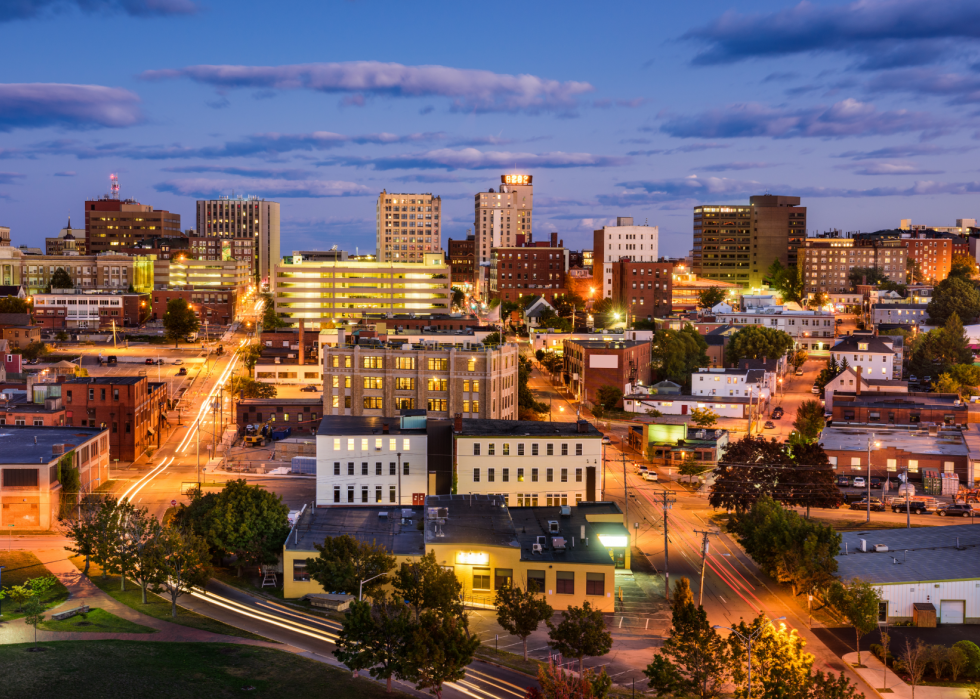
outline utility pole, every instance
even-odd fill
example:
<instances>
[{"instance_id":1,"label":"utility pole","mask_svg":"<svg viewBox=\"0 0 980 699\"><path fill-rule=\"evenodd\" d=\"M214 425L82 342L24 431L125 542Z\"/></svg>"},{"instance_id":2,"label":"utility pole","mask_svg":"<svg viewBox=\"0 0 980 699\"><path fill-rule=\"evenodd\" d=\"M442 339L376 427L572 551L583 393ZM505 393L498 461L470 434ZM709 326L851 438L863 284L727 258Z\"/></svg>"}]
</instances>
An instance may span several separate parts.
<instances>
[{"instance_id":1,"label":"utility pole","mask_svg":"<svg viewBox=\"0 0 980 699\"><path fill-rule=\"evenodd\" d=\"M665 545L664 557L665 591L666 602L670 602L669 573L669 539L668 516L668 511L676 499L668 493L665 487L662 494L663 500L664 543Z\"/></svg>"},{"instance_id":2,"label":"utility pole","mask_svg":"<svg viewBox=\"0 0 980 699\"><path fill-rule=\"evenodd\" d=\"M702 535L702 562L700 578L699 606L702 606L703 600L704 581L706 572L706 556L709 548L708 537L712 532L695 530L695 533Z\"/></svg>"},{"instance_id":3,"label":"utility pole","mask_svg":"<svg viewBox=\"0 0 980 699\"><path fill-rule=\"evenodd\" d=\"M627 532L629 529L628 498L627 478L625 454L625 451L621 451L623 467L624 495L624 513Z\"/></svg>"}]
</instances>

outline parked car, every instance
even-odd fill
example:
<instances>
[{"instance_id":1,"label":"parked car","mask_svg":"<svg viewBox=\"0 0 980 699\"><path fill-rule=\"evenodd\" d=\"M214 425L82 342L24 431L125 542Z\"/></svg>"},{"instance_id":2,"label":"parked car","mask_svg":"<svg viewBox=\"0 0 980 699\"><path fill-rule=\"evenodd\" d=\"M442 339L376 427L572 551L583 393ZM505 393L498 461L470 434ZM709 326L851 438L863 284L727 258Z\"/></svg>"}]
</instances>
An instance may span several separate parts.
<instances>
[{"instance_id":1,"label":"parked car","mask_svg":"<svg viewBox=\"0 0 980 699\"><path fill-rule=\"evenodd\" d=\"M110 365L116 365L117 363L117 357L113 355L111 355L107 357L107 364Z\"/></svg>"},{"instance_id":2,"label":"parked car","mask_svg":"<svg viewBox=\"0 0 980 699\"><path fill-rule=\"evenodd\" d=\"M775 424L771 421L766 421L764 425L764 429L775 429Z\"/></svg>"},{"instance_id":3,"label":"parked car","mask_svg":"<svg viewBox=\"0 0 980 699\"><path fill-rule=\"evenodd\" d=\"M814 394L819 395L820 393L820 389L818 385L814 384L811 388L811 393Z\"/></svg>"},{"instance_id":4,"label":"parked car","mask_svg":"<svg viewBox=\"0 0 980 699\"><path fill-rule=\"evenodd\" d=\"M177 359L172 363L175 365L182 365L183 363L182 359Z\"/></svg>"},{"instance_id":5,"label":"parked car","mask_svg":"<svg viewBox=\"0 0 980 699\"><path fill-rule=\"evenodd\" d=\"M177 375L179 376L183 376L187 375L187 368L185 367L181 367L178 371Z\"/></svg>"},{"instance_id":6,"label":"parked car","mask_svg":"<svg viewBox=\"0 0 980 699\"><path fill-rule=\"evenodd\" d=\"M837 318L835 322L836 322L837 325L839 325L843 324L843 319L841 318Z\"/></svg>"},{"instance_id":7,"label":"parked car","mask_svg":"<svg viewBox=\"0 0 980 699\"><path fill-rule=\"evenodd\" d=\"M850 477L845 475L837 476L837 485L840 487L850 487Z\"/></svg>"},{"instance_id":8,"label":"parked car","mask_svg":"<svg viewBox=\"0 0 980 699\"><path fill-rule=\"evenodd\" d=\"M795 371L795 375L798 376L803 376L804 374L804 372L802 368L800 368Z\"/></svg>"},{"instance_id":9,"label":"parked car","mask_svg":"<svg viewBox=\"0 0 980 699\"><path fill-rule=\"evenodd\" d=\"M611 440L608 436L603 436L601 442L602 444L607 445L611 445L612 441Z\"/></svg>"},{"instance_id":10,"label":"parked car","mask_svg":"<svg viewBox=\"0 0 980 699\"><path fill-rule=\"evenodd\" d=\"M868 510L868 498L863 498L863 499L849 503L850 509L861 510ZM870 509L874 511L885 511L886 508L879 498L870 498Z\"/></svg>"},{"instance_id":11,"label":"parked car","mask_svg":"<svg viewBox=\"0 0 980 699\"><path fill-rule=\"evenodd\" d=\"M145 361L145 364L148 365L152 365L156 362L151 358L147 358Z\"/></svg>"},{"instance_id":12,"label":"parked car","mask_svg":"<svg viewBox=\"0 0 980 699\"><path fill-rule=\"evenodd\" d=\"M315 392L318 390L316 386L311 384L312 385L306 385L301 388L300 391L305 392Z\"/></svg>"},{"instance_id":13,"label":"parked car","mask_svg":"<svg viewBox=\"0 0 980 699\"><path fill-rule=\"evenodd\" d=\"M772 412L771 417L776 420L780 419L784 414L784 409L781 407L776 407Z\"/></svg>"},{"instance_id":14,"label":"parked car","mask_svg":"<svg viewBox=\"0 0 980 699\"><path fill-rule=\"evenodd\" d=\"M656 472L650 471L643 471L642 476L643 480L656 482L658 480L658 476Z\"/></svg>"},{"instance_id":15,"label":"parked car","mask_svg":"<svg viewBox=\"0 0 980 699\"><path fill-rule=\"evenodd\" d=\"M911 514L929 514L929 510L927 508L925 503L921 501L915 500L910 501L907 506L903 499L896 499L891 502L892 513L899 513L908 511Z\"/></svg>"},{"instance_id":16,"label":"parked car","mask_svg":"<svg viewBox=\"0 0 980 699\"><path fill-rule=\"evenodd\" d=\"M643 463L638 462L634 462L633 467L634 465L634 472L638 474L642 474L644 472L648 470L648 465Z\"/></svg>"},{"instance_id":17,"label":"parked car","mask_svg":"<svg viewBox=\"0 0 980 699\"><path fill-rule=\"evenodd\" d=\"M936 514L940 516L953 516L972 517L976 516L976 511L971 504L949 504L936 510Z\"/></svg>"},{"instance_id":18,"label":"parked car","mask_svg":"<svg viewBox=\"0 0 980 699\"><path fill-rule=\"evenodd\" d=\"M864 477L860 476L856 476L853 480L853 487L866 487L867 483Z\"/></svg>"},{"instance_id":19,"label":"parked car","mask_svg":"<svg viewBox=\"0 0 980 699\"><path fill-rule=\"evenodd\" d=\"M871 480L871 486L874 490L881 487L881 479L878 477L872 477Z\"/></svg>"},{"instance_id":20,"label":"parked car","mask_svg":"<svg viewBox=\"0 0 980 699\"><path fill-rule=\"evenodd\" d=\"M923 382L926 384L931 384L932 380L932 377L930 376L927 376L923 377Z\"/></svg>"},{"instance_id":21,"label":"parked car","mask_svg":"<svg viewBox=\"0 0 980 699\"><path fill-rule=\"evenodd\" d=\"M914 375L910 375L908 381L910 383L918 383L918 378Z\"/></svg>"}]
</instances>

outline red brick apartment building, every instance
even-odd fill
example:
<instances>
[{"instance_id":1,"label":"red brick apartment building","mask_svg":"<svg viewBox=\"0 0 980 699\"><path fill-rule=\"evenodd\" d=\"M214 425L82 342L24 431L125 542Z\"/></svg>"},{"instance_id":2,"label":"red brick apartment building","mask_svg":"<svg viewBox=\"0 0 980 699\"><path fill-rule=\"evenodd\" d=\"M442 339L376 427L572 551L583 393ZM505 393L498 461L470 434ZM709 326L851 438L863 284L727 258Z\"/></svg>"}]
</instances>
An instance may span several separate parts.
<instances>
[{"instance_id":1,"label":"red brick apartment building","mask_svg":"<svg viewBox=\"0 0 980 699\"><path fill-rule=\"evenodd\" d=\"M625 306L632 320L649 320L668 317L672 311L672 276L673 264L668 262L634 262L629 258L623 258L612 264L613 284L613 301Z\"/></svg>"},{"instance_id":2,"label":"red brick apartment building","mask_svg":"<svg viewBox=\"0 0 980 699\"><path fill-rule=\"evenodd\" d=\"M642 341L587 341L565 340L563 346L566 381L579 400L595 402L598 388L607 385L613 386L626 393L625 387L627 383L649 385L651 380L650 355L650 343ZM622 407L622 400L617 407Z\"/></svg>"},{"instance_id":3,"label":"red brick apartment building","mask_svg":"<svg viewBox=\"0 0 980 699\"><path fill-rule=\"evenodd\" d=\"M565 278L568 268L568 252L557 238L557 233L552 233L550 243L523 243L523 235L517 234L518 246L492 248L489 286L491 299L514 302L525 296L542 296L550 302L566 293Z\"/></svg>"},{"instance_id":4,"label":"red brick apartment building","mask_svg":"<svg viewBox=\"0 0 980 699\"><path fill-rule=\"evenodd\" d=\"M191 305L202 325L206 319L210 325L227 325L233 322L237 305L237 289L230 287L220 287L213 289L181 289L155 290L151 293L152 301L151 320L159 320L165 317L168 301L175 298L182 298Z\"/></svg>"},{"instance_id":5,"label":"red brick apartment building","mask_svg":"<svg viewBox=\"0 0 980 699\"><path fill-rule=\"evenodd\" d=\"M462 288L473 288L475 281L475 239L474 235L468 235L466 239L460 240L448 239L448 254L451 271L451 279L453 286L458 286Z\"/></svg>"},{"instance_id":6,"label":"red brick apartment building","mask_svg":"<svg viewBox=\"0 0 980 699\"><path fill-rule=\"evenodd\" d=\"M107 197L85 202L85 251L88 255L104 252L114 252L119 248L132 247L136 242L152 238L181 236L180 215L163 210L155 210L150 206L141 204L133 200L121 200Z\"/></svg>"}]
</instances>

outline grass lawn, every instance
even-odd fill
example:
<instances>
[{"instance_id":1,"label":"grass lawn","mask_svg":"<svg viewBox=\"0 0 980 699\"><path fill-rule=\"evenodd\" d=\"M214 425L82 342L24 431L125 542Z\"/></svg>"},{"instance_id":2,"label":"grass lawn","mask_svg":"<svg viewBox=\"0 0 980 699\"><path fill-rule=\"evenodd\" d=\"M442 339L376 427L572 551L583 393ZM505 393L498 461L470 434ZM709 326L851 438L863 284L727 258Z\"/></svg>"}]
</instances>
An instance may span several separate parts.
<instances>
[{"instance_id":1,"label":"grass lawn","mask_svg":"<svg viewBox=\"0 0 980 699\"><path fill-rule=\"evenodd\" d=\"M266 641L271 640L194 612L180 606L178 599L177 618L171 617L171 606L170 601L151 593L147 594L148 604L142 604L142 596L139 586L131 581L127 581L127 591L120 591L120 576L110 575L103 580L97 565L91 564L89 579L98 587L114 599L140 612L152 617L181 625L219 634ZM79 557L73 557L71 561L82 570L85 561Z\"/></svg>"},{"instance_id":2,"label":"grass lawn","mask_svg":"<svg viewBox=\"0 0 980 699\"><path fill-rule=\"evenodd\" d=\"M226 584L251 593L266 596L272 599L283 600L283 592L281 588L261 587L261 577L256 574L254 566L244 571L241 578L237 577L235 570L231 568L214 568L214 578ZM278 574L278 582L281 586L282 574Z\"/></svg>"},{"instance_id":3,"label":"grass lawn","mask_svg":"<svg viewBox=\"0 0 980 699\"><path fill-rule=\"evenodd\" d=\"M50 572L33 553L22 551L10 550L12 551L0 551L0 566L6 567L2 572L2 583L4 590L23 583L28 579L32 578L50 576ZM45 593L44 600L48 608L58 605L68 598L68 589L59 582ZM16 610L18 606L14 599L10 598L3 601L3 620L18 619L24 615Z\"/></svg>"},{"instance_id":4,"label":"grass lawn","mask_svg":"<svg viewBox=\"0 0 980 699\"><path fill-rule=\"evenodd\" d=\"M490 645L484 643L479 646L475 653L475 658L504 666L537 678L539 668L547 664L529 657L525 662L522 652L518 653L496 650Z\"/></svg>"},{"instance_id":5,"label":"grass lawn","mask_svg":"<svg viewBox=\"0 0 980 699\"><path fill-rule=\"evenodd\" d=\"M50 631L63 632L114 633L156 633L155 629L135 623L117 616L100 608L91 608L87 614L79 614L64 620L56 620L49 618L40 624L39 628Z\"/></svg>"},{"instance_id":6,"label":"grass lawn","mask_svg":"<svg viewBox=\"0 0 980 699\"><path fill-rule=\"evenodd\" d=\"M0 646L0 663L4 668L3 695L14 697L49 696L55 687L69 688L73 699L101 699L108 696L172 699L216 699L245 696L268 697L309 697L313 687L328 691L332 699L374 699L409 696L398 691L386 696L384 686L365 678L354 679L349 672L278 650L231 644L104 641L43 642L46 652L28 653L29 644Z\"/></svg>"}]
</instances>

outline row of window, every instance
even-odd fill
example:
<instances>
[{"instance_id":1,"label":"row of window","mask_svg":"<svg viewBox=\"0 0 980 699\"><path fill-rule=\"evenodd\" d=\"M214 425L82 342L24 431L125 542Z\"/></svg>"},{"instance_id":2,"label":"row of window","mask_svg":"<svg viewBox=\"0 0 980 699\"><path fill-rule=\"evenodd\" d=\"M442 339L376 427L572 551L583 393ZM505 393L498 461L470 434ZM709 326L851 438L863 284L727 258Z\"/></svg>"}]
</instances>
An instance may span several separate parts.
<instances>
[{"instance_id":1,"label":"row of window","mask_svg":"<svg viewBox=\"0 0 980 699\"><path fill-rule=\"evenodd\" d=\"M504 588L514 586L513 569L494 568L491 581L491 567L473 567L472 572L472 590L480 591L500 590ZM575 595L575 571L556 571L554 593L559 594ZM601 573L587 573L585 575L585 595L590 596L605 596L604 586L605 575ZM546 570L527 570L527 588L536 592L543 593L548 590Z\"/></svg>"},{"instance_id":2,"label":"row of window","mask_svg":"<svg viewBox=\"0 0 980 699\"><path fill-rule=\"evenodd\" d=\"M495 482L496 472L496 468L486 468L486 482ZM510 468L501 468L501 482L510 482ZM560 468L560 482L564 483L568 482L569 468ZM555 469L548 467L545 471L546 482L554 482L554 473ZM474 468L472 478L473 482L481 482L481 468ZM517 482L525 482L525 468L517 468ZM539 482L539 468L531 468L531 482ZM583 478L583 468L575 468L575 482L582 482Z\"/></svg>"},{"instance_id":3,"label":"row of window","mask_svg":"<svg viewBox=\"0 0 980 699\"><path fill-rule=\"evenodd\" d=\"M487 456L496 456L496 444L492 442L487 445ZM480 442L473 442L473 455L477 456L481 455L482 447ZM501 455L506 456L511 455L510 443L503 443ZM517 443L517 456L525 456L525 443ZM539 443L531 443L531 456L539 456ZM546 456L554 456L554 443L546 443ZM566 441L561 444L561 455L565 456L569 455L569 445ZM575 443L575 455L579 456L583 455L583 443Z\"/></svg>"},{"instance_id":4,"label":"row of window","mask_svg":"<svg viewBox=\"0 0 980 699\"><path fill-rule=\"evenodd\" d=\"M863 467L861 457L851 457L850 461L852 470L859 471L868 469L866 463ZM919 464L918 460L907 460L905 467L910 473L918 473L919 469ZM886 459L886 470L890 472L898 472L898 466L897 459ZM943 473L955 473L955 463L950 461L943 461ZM837 457L829 457L832 468L836 470L838 461Z\"/></svg>"},{"instance_id":5,"label":"row of window","mask_svg":"<svg viewBox=\"0 0 980 699\"><path fill-rule=\"evenodd\" d=\"M376 437L373 441L373 451L382 451L384 446L385 438ZM360 451L370 451L371 438L363 437L360 440ZM387 437L389 451L393 452L397 451L398 438ZM351 451L355 450L357 443L357 438L346 438L346 451ZM338 451L342 450L343 438L335 437L333 440L333 450ZM402 438L402 451L409 451L411 442L410 438Z\"/></svg>"},{"instance_id":6,"label":"row of window","mask_svg":"<svg viewBox=\"0 0 980 699\"><path fill-rule=\"evenodd\" d=\"M374 475L379 476L384 475L383 462L375 462ZM361 462L360 475L368 476L370 471L368 462ZM393 476L397 476L397 466L396 462L389 462L388 475ZM355 475L355 462L348 462L346 469L347 475L351 476ZM341 476L341 462L334 462L333 467L333 476ZM402 468L403 475L407 476L410 475L410 464L403 461Z\"/></svg>"},{"instance_id":7,"label":"row of window","mask_svg":"<svg viewBox=\"0 0 980 699\"><path fill-rule=\"evenodd\" d=\"M365 504L373 502L369 500L369 487L366 485L362 485L360 491L360 503ZM355 485L348 485L346 489L346 503L355 503ZM374 503L383 503L383 486L377 485L374 490ZM388 503L397 503L397 490L395 485L390 485L388 491ZM338 504L342 503L341 497L342 493L341 486L335 484L333 492L333 502Z\"/></svg>"}]
</instances>

